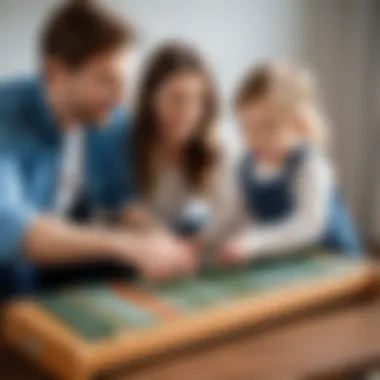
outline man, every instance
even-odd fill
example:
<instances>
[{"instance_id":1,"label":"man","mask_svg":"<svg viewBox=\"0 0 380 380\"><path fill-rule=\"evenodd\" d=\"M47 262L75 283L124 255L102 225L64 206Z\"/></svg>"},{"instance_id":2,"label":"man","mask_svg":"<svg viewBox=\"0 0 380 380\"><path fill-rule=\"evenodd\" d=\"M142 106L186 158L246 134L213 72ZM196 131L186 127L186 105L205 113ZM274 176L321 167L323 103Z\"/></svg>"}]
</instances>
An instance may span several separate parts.
<instances>
[{"instance_id":1,"label":"man","mask_svg":"<svg viewBox=\"0 0 380 380\"><path fill-rule=\"evenodd\" d=\"M108 261L132 265L148 276L189 269L190 254L186 248L174 239L157 232L133 232L122 226L118 229L107 229L69 221L75 213L106 208L122 214L133 193L128 178L131 168L127 166L128 127L126 111L120 106L123 99L128 60L133 42L133 30L107 10L89 1L81 2L69 1L54 13L43 29L41 48L41 73L38 77L5 81L0 86L0 286L3 292L28 291L36 286L36 267L44 267Z\"/></svg>"}]
</instances>

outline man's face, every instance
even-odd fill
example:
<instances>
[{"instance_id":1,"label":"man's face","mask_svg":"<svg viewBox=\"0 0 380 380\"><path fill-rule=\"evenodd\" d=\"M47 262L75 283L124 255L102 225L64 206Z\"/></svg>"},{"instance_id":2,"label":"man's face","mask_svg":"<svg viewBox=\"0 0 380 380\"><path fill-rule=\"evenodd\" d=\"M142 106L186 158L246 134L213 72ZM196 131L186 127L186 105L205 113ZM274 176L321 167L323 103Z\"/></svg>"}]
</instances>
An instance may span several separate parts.
<instances>
[{"instance_id":1,"label":"man's face","mask_svg":"<svg viewBox=\"0 0 380 380\"><path fill-rule=\"evenodd\" d=\"M129 51L126 49L118 49L98 56L91 59L79 68L73 70L57 62L51 64L51 69L53 80L58 83L66 97L65 101L70 113L81 123L86 124L102 124L108 120L114 108L122 103L125 98Z\"/></svg>"}]
</instances>

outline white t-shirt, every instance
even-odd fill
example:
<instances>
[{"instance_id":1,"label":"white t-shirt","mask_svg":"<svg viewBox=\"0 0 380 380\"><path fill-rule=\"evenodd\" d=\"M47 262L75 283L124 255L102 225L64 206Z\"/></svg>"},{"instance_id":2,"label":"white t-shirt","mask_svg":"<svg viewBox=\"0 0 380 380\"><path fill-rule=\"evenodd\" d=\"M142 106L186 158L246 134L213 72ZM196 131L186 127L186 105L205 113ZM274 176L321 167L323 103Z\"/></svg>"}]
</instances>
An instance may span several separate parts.
<instances>
[{"instance_id":1,"label":"white t-shirt","mask_svg":"<svg viewBox=\"0 0 380 380\"><path fill-rule=\"evenodd\" d=\"M209 200L203 197L192 194L189 190L184 177L180 168L174 165L160 168L158 179L153 195L149 204L150 211L160 220L170 227L175 228L178 221L185 217L188 218L202 218L209 214L210 210Z\"/></svg>"},{"instance_id":2,"label":"white t-shirt","mask_svg":"<svg viewBox=\"0 0 380 380\"><path fill-rule=\"evenodd\" d=\"M67 214L75 204L80 196L84 185L84 169L85 147L84 131L79 127L64 134L63 141L61 165L57 187L55 203L55 214L62 216L67 216Z\"/></svg>"},{"instance_id":3,"label":"white t-shirt","mask_svg":"<svg viewBox=\"0 0 380 380\"><path fill-rule=\"evenodd\" d=\"M215 174L215 179L210 184L210 188L207 194L195 194L189 188L180 167L173 165L159 165L156 185L148 207L152 214L167 225L175 229L176 224L183 216L196 220L207 221L201 233L209 244L213 246L223 239L231 228L235 192L232 189L231 183L233 174L232 169L235 165L232 154L227 149Z\"/></svg>"}]
</instances>

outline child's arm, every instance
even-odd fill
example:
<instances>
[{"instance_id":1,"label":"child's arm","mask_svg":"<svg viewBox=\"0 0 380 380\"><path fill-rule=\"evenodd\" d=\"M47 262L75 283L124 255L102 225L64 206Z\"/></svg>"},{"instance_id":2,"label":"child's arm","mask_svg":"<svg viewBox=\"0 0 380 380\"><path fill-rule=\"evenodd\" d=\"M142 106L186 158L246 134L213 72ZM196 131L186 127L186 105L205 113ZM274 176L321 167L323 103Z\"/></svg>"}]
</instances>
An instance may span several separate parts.
<instances>
[{"instance_id":1,"label":"child's arm","mask_svg":"<svg viewBox=\"0 0 380 380\"><path fill-rule=\"evenodd\" d=\"M208 222L204 227L198 236L198 245L203 253L210 254L215 253L222 243L226 242L226 238L234 234L237 226L241 227L247 225L247 220L244 209L242 205L242 199L240 190L238 184L236 169L241 158L238 151L235 156L230 152L225 154L223 163L219 167L209 198L210 212L210 217Z\"/></svg>"},{"instance_id":2,"label":"child's arm","mask_svg":"<svg viewBox=\"0 0 380 380\"><path fill-rule=\"evenodd\" d=\"M226 243L222 249L222 255L227 261L238 262L245 261L259 255L274 255L296 250L307 246L316 242L321 236L326 223L330 198L333 190L333 177L331 168L327 161L318 155L310 155L298 172L294 187L296 203L294 211L286 220L272 225L251 224L248 228L242 230Z\"/></svg>"}]
</instances>

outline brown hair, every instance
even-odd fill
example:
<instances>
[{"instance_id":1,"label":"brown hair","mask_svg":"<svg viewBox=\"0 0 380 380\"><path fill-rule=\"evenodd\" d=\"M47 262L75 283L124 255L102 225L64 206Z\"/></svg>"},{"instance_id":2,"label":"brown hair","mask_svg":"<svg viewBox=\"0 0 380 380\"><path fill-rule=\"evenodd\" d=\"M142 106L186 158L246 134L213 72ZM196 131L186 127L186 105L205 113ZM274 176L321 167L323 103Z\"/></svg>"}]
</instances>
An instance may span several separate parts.
<instances>
[{"instance_id":1,"label":"brown hair","mask_svg":"<svg viewBox=\"0 0 380 380\"><path fill-rule=\"evenodd\" d=\"M199 73L204 79L207 86L207 95L205 101L205 112L199 123L196 135L188 142L183 153L183 169L188 186L194 191L204 191L208 179L211 178L211 172L216 162L217 152L215 141L212 134L217 114L217 102L215 90L211 76L199 54L189 46L177 43L167 43L157 49L150 58L143 76L137 101L134 129L134 160L136 164L137 176L140 188L145 196L149 196L154 185L154 170L152 153L157 136L157 128L152 99L157 88L170 77L179 73L188 71Z\"/></svg>"},{"instance_id":2,"label":"brown hair","mask_svg":"<svg viewBox=\"0 0 380 380\"><path fill-rule=\"evenodd\" d=\"M102 7L93 0L70 0L65 2L62 6L55 10L48 20L42 32L41 52L44 57L51 57L59 59L68 66L72 68L76 68L80 66L93 56L133 42L135 38L135 34L133 28L126 22L106 8Z\"/></svg>"},{"instance_id":3,"label":"brown hair","mask_svg":"<svg viewBox=\"0 0 380 380\"><path fill-rule=\"evenodd\" d=\"M314 78L308 70L290 64L285 62L268 62L260 65L251 69L243 79L242 83L238 89L235 99L235 107L239 108L246 105L252 101L256 101L269 96L287 110L296 111L296 119L306 137L312 141L320 145L326 145L328 138L325 118L320 111L319 102L316 86Z\"/></svg>"}]
</instances>

